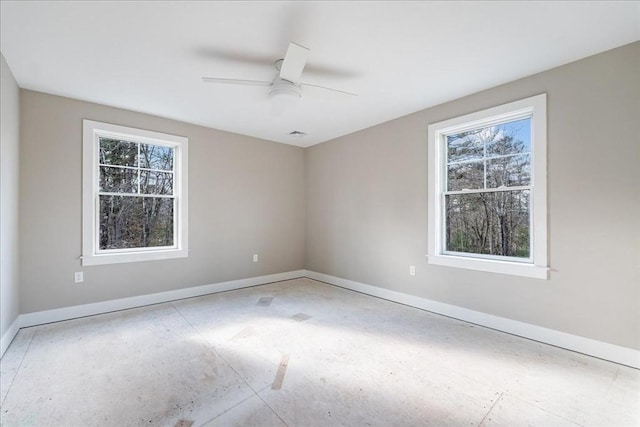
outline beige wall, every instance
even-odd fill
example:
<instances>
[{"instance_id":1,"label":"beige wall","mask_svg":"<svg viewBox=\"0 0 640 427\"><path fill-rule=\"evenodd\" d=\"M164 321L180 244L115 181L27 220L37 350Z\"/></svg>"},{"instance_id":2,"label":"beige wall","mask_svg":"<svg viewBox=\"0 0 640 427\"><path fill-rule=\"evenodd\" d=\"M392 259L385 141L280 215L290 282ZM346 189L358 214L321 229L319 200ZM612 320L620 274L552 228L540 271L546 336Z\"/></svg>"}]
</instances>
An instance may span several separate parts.
<instances>
[{"instance_id":1,"label":"beige wall","mask_svg":"<svg viewBox=\"0 0 640 427\"><path fill-rule=\"evenodd\" d=\"M307 149L305 153L307 182L307 269L561 331L640 350L640 94L640 46L639 42L441 105ZM548 183L550 280L546 281L427 265L427 124L545 92L548 94ZM408 274L408 265L417 265L416 277Z\"/></svg>"},{"instance_id":2,"label":"beige wall","mask_svg":"<svg viewBox=\"0 0 640 427\"><path fill-rule=\"evenodd\" d=\"M230 280L296 270L304 268L305 189L303 149L114 108L21 89L20 250L20 313L25 313L178 289ZM190 255L186 259L81 267L79 257L81 253L81 199L82 119L89 119L189 137L189 187ZM84 284L74 284L74 271L84 271ZM253 253L261 255L258 263L251 262Z\"/></svg>"},{"instance_id":3,"label":"beige wall","mask_svg":"<svg viewBox=\"0 0 640 427\"><path fill-rule=\"evenodd\" d=\"M19 242L18 238L19 156L19 88L5 60L4 56L0 55L1 68L0 73L1 84L0 127L1 131L0 140L0 336L4 337L6 333L17 318L19 313L19 283L18 254ZM8 337L2 343L3 348L9 344Z\"/></svg>"},{"instance_id":4,"label":"beige wall","mask_svg":"<svg viewBox=\"0 0 640 427\"><path fill-rule=\"evenodd\" d=\"M637 131L640 114L640 42L621 48L445 104L304 150L133 112L25 90L20 91L20 313L24 313L152 293L303 268L640 350L640 229L637 218L640 211L640 143ZM552 273L546 281L427 265L427 124L544 92L548 93L549 249ZM190 258L184 259L81 268L81 119L85 118L190 137ZM2 166L5 175L5 101L5 66L3 61ZM73 271L85 272L85 284L73 284ZM417 276L408 276L408 265L417 265ZM251 263L251 254L260 253L260 263ZM3 323L5 318L5 284L3 275ZM17 136L8 138L17 148ZM7 318L16 318L14 309Z\"/></svg>"}]
</instances>

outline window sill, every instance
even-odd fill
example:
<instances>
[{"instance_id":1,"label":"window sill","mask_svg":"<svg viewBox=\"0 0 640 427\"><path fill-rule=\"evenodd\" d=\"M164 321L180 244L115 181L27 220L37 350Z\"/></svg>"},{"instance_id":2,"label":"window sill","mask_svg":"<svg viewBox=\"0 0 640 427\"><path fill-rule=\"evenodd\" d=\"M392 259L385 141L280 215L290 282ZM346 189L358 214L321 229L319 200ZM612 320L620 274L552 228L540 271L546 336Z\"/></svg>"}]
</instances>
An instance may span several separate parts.
<instances>
[{"instance_id":1,"label":"window sill","mask_svg":"<svg viewBox=\"0 0 640 427\"><path fill-rule=\"evenodd\" d=\"M466 269L503 274L548 280L548 267L513 262L462 257L447 255L427 255L429 264Z\"/></svg>"},{"instance_id":2,"label":"window sill","mask_svg":"<svg viewBox=\"0 0 640 427\"><path fill-rule=\"evenodd\" d=\"M188 257L188 249L171 249L169 250L134 252L124 253L104 254L84 256L81 256L82 266L101 265L145 261L160 260L178 258L184 258Z\"/></svg>"}]
</instances>

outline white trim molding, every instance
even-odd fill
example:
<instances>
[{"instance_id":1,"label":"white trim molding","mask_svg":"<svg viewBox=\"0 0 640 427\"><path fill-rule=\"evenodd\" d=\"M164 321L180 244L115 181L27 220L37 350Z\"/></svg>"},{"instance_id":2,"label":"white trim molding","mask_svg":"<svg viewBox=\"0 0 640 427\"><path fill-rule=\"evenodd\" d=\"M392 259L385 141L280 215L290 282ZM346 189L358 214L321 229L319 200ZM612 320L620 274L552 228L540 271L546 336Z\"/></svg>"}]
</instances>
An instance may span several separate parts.
<instances>
[{"instance_id":1,"label":"white trim molding","mask_svg":"<svg viewBox=\"0 0 640 427\"><path fill-rule=\"evenodd\" d=\"M317 272L305 270L287 272L236 280L158 293L30 313L20 315L12 324L1 338L0 357L3 355L20 329L43 324L140 307L233 290L304 277L431 312L540 342L635 368L640 370L640 351L559 331L517 321L427 299Z\"/></svg>"},{"instance_id":2,"label":"white trim molding","mask_svg":"<svg viewBox=\"0 0 640 427\"><path fill-rule=\"evenodd\" d=\"M82 200L82 252L81 261L83 266L189 257L188 233L188 138L184 137L84 119L83 123ZM164 247L141 247L122 249L100 249L99 239L100 233L100 195L127 197L160 197L173 201L173 245ZM144 194L139 187L136 192L101 193L100 188L100 169L104 166L111 167L111 165L99 165L100 141L103 137L123 140L140 145L145 144L161 146L174 149L173 170L156 172L172 174L173 185L171 194ZM138 163L136 171L140 172L142 168ZM155 173L155 169L145 169Z\"/></svg>"},{"instance_id":3,"label":"white trim molding","mask_svg":"<svg viewBox=\"0 0 640 427\"><path fill-rule=\"evenodd\" d=\"M395 302L496 330L576 352L635 368L640 370L640 351L547 328L468 309L370 285L313 271L306 271L306 277L340 287Z\"/></svg>"},{"instance_id":4,"label":"white trim molding","mask_svg":"<svg viewBox=\"0 0 640 427\"><path fill-rule=\"evenodd\" d=\"M0 357L6 350L20 329L44 324L117 311L173 301L227 291L239 289L281 281L305 277L305 270L292 271L229 281L169 291L132 297L118 299L29 313L19 315L2 337Z\"/></svg>"},{"instance_id":5,"label":"white trim molding","mask_svg":"<svg viewBox=\"0 0 640 427\"><path fill-rule=\"evenodd\" d=\"M304 277L304 269L288 272L229 281L157 293L81 305L24 314L21 315L20 327L28 327L48 323L122 310L201 296L225 291L234 290L281 281Z\"/></svg>"},{"instance_id":6,"label":"white trim molding","mask_svg":"<svg viewBox=\"0 0 640 427\"><path fill-rule=\"evenodd\" d=\"M2 357L9 346L19 331L21 319L19 315L11 324L5 332L0 339L0 358Z\"/></svg>"},{"instance_id":7,"label":"white trim molding","mask_svg":"<svg viewBox=\"0 0 640 427\"><path fill-rule=\"evenodd\" d=\"M469 114L430 124L428 130L428 264L514 275L548 280L547 231L547 138L546 93ZM531 182L527 185L519 187L504 187L504 189L525 189L531 193L529 231L529 258L519 258L473 253L448 252L445 234L445 195L447 194L446 141L447 136L475 129L488 127L525 118L531 119L531 159L533 168L531 172ZM460 190L471 194L489 191L503 191L503 187L488 189Z\"/></svg>"}]
</instances>

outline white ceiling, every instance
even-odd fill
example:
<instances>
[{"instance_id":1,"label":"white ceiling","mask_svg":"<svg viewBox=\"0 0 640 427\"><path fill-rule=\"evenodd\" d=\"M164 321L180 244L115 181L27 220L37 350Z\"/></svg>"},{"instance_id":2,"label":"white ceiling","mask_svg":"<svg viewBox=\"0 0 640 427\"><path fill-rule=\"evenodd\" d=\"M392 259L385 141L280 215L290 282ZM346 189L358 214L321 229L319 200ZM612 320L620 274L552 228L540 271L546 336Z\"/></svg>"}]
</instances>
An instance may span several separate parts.
<instances>
[{"instance_id":1,"label":"white ceiling","mask_svg":"<svg viewBox=\"0 0 640 427\"><path fill-rule=\"evenodd\" d=\"M308 146L346 134L640 39L640 2L580 2L576 1L508 2L409 2L395 1L361 2L167 2L63 2L1 1L1 49L20 87L119 107L288 144ZM299 104L280 115L273 115L266 87L203 83L201 76L262 80L271 80L275 72L271 62L283 57L290 40L311 49L301 81L359 93L357 98L307 87ZM309 133L303 139L287 135L294 130Z\"/></svg>"}]
</instances>

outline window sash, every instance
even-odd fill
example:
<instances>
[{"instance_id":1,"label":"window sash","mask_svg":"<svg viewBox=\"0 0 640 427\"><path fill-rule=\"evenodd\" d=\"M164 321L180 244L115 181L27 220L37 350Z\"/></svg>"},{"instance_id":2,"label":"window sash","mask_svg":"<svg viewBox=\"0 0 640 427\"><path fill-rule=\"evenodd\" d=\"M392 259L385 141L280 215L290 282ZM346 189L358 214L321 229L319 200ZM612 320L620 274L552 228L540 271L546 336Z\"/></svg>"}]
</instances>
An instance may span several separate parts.
<instances>
[{"instance_id":1,"label":"window sash","mask_svg":"<svg viewBox=\"0 0 640 427\"><path fill-rule=\"evenodd\" d=\"M96 244L95 249L95 254L111 254L139 252L149 252L163 250L178 249L178 236L179 228L177 210L178 212L177 197L173 196L164 196L160 195L156 196L150 196L142 194L103 193L100 193L96 195L94 208L96 213L95 218L95 236L94 236ZM173 245L163 246L151 246L127 248L115 249L101 249L99 244L100 238L100 219L99 215L100 209L100 197L105 195L108 196L129 197L162 198L173 199Z\"/></svg>"},{"instance_id":2,"label":"window sash","mask_svg":"<svg viewBox=\"0 0 640 427\"><path fill-rule=\"evenodd\" d=\"M504 186L492 188L476 189L469 189L449 191L443 191L442 194L443 196L450 195L467 194L482 193L499 192L506 191L529 190L533 190L532 184L527 186L509 186L511 187Z\"/></svg>"},{"instance_id":3,"label":"window sash","mask_svg":"<svg viewBox=\"0 0 640 427\"><path fill-rule=\"evenodd\" d=\"M174 174L174 170L167 170L161 169L147 168L141 167L127 166L111 164L102 163L98 163L99 168L100 167L109 167L122 169L135 170L148 171L157 172L170 173Z\"/></svg>"},{"instance_id":4,"label":"window sash","mask_svg":"<svg viewBox=\"0 0 640 427\"><path fill-rule=\"evenodd\" d=\"M149 194L145 193L130 193L110 192L99 192L95 194L98 196L114 196L133 197L156 198L176 198L176 195Z\"/></svg>"},{"instance_id":5,"label":"window sash","mask_svg":"<svg viewBox=\"0 0 640 427\"><path fill-rule=\"evenodd\" d=\"M132 197L151 198L160 198L173 199L173 216L172 220L173 228L173 244L162 246L139 246L127 248L113 249L102 249L98 243L95 248L96 254L122 253L169 249L176 249L178 245L177 242L177 223L178 219L177 200L175 194L175 169L176 165L175 158L177 147L165 144L161 145L138 141L133 138L119 138L120 140L137 145L137 166L130 166L104 163L100 162L100 156L99 158L101 140L110 138L98 132L95 139L95 148L97 155L97 172L94 184L96 190L95 207L96 216L95 233L96 242L100 242L101 229L100 206L100 196ZM137 179L137 193L112 192L100 191L101 167L110 167L128 170L136 171ZM140 153L142 144L156 146L164 146L173 149L173 168L170 170L140 167L141 160ZM169 174L173 177L172 182L171 195L162 194L146 193L141 193L141 171L159 172Z\"/></svg>"},{"instance_id":6,"label":"window sash","mask_svg":"<svg viewBox=\"0 0 640 427\"><path fill-rule=\"evenodd\" d=\"M175 194L176 188L176 177L175 173L176 167L176 154L178 147L173 145L153 143L146 141L140 141L135 138L116 138L119 140L132 144L136 144L137 156L137 165L132 166L104 163L100 161L101 139L114 139L111 137L101 133L96 133L95 146L97 157L97 173L95 185L97 185L96 190L100 196L110 192L100 192L100 180L102 176L102 168L114 168L124 170L136 171L137 183L136 193L123 193L122 195L140 194L151 195L156 193L141 193L141 172L158 172L172 176L171 189L171 194ZM165 169L141 167L142 158L141 155L141 145L145 145L170 148L172 151L172 169Z\"/></svg>"},{"instance_id":7,"label":"window sash","mask_svg":"<svg viewBox=\"0 0 640 427\"><path fill-rule=\"evenodd\" d=\"M530 185L521 186L504 186L487 188L487 164L488 160L526 155L530 156L529 166L533 171L534 163L532 148L535 143L531 137L530 149L525 152L513 153L502 155L487 155L487 143L483 144L481 157L459 161L449 162L448 137L465 132L503 125L516 121L526 119L533 120L533 114L529 112L516 115L507 119L488 120L485 122L477 123L473 126L461 126L439 134L440 153L444 153L440 158L441 166L440 215L441 220L440 227L440 240L441 244L440 251L441 255L451 255L469 258L474 258L492 260L501 260L521 263L532 264L534 260L533 206L532 205L534 188L533 173L529 179ZM517 257L469 252L447 251L447 229L446 196L457 195L470 195L474 194L519 191L530 190L528 215L529 237L528 241L529 257ZM483 167L483 188L473 189L449 190L448 166L452 165L482 163Z\"/></svg>"},{"instance_id":8,"label":"window sash","mask_svg":"<svg viewBox=\"0 0 640 427\"><path fill-rule=\"evenodd\" d=\"M524 155L531 155L531 151L527 151L519 153L502 155L486 156L476 159L447 162L446 166L470 163L479 162L489 160L504 158L517 156ZM106 166L111 166L109 165L103 165ZM446 141L445 144L446 146Z\"/></svg>"},{"instance_id":9,"label":"window sash","mask_svg":"<svg viewBox=\"0 0 640 427\"><path fill-rule=\"evenodd\" d=\"M440 203L441 210L440 214L442 219L441 223L440 238L441 245L440 252L443 255L450 255L468 258L476 258L489 260L508 261L526 264L533 264L534 260L534 234L533 230L534 224L533 205L534 195L532 186L521 186L517 187L509 187L494 189L470 190L447 192L441 192ZM501 255L486 254L471 252L463 252L447 250L447 218L446 211L447 207L446 202L446 196L451 195L469 195L487 193L508 192L523 191L528 189L530 192L528 203L529 203L529 213L528 217L529 237L528 247L529 253L529 257L516 257Z\"/></svg>"}]
</instances>

